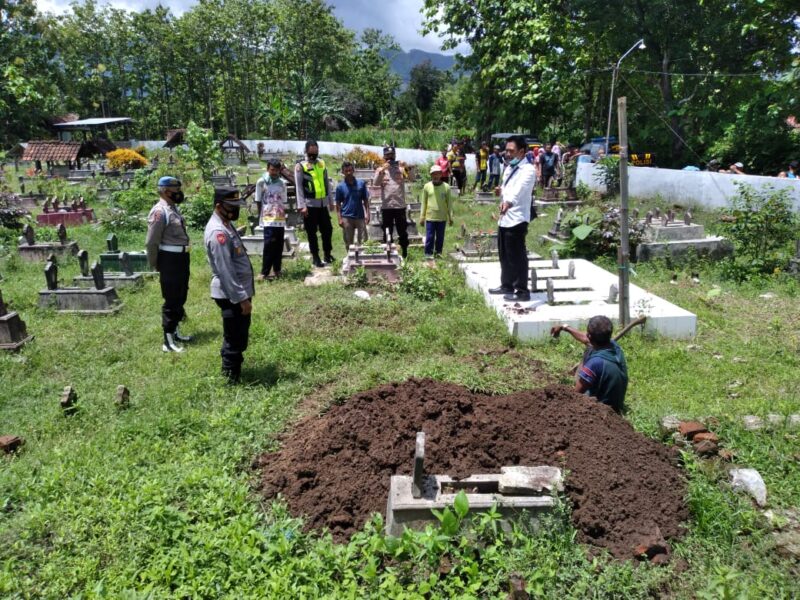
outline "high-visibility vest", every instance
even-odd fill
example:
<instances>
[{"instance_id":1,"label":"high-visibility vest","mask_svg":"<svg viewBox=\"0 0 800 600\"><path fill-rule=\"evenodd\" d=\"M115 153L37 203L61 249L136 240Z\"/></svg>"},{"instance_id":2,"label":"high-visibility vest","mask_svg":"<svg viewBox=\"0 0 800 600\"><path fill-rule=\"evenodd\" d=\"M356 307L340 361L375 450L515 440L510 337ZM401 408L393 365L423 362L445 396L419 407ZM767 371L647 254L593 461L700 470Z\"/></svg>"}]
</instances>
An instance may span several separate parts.
<instances>
[{"instance_id":1,"label":"high-visibility vest","mask_svg":"<svg viewBox=\"0 0 800 600\"><path fill-rule=\"evenodd\" d=\"M325 176L326 169L324 161L320 159L312 166L308 161L302 161L301 166L303 171L302 186L305 197L316 199L325 199L328 195L328 183Z\"/></svg>"}]
</instances>

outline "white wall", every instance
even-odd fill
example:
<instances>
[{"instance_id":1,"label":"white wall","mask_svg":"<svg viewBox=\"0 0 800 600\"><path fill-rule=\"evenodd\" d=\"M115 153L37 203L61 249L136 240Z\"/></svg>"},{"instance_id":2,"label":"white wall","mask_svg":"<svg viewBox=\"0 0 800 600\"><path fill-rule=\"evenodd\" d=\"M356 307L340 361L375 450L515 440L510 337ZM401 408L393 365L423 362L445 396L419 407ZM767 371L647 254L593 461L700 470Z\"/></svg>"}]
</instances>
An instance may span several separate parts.
<instances>
[{"instance_id":1,"label":"white wall","mask_svg":"<svg viewBox=\"0 0 800 600\"><path fill-rule=\"evenodd\" d=\"M304 154L305 142L296 140L240 140L255 154L258 143L263 143L266 153L287 153ZM382 146L374 146L323 141L319 141L320 155L341 156L357 146L363 149L375 152L380 156L382 155ZM396 148L397 159L411 164L424 164L435 159L440 156L440 152L402 148ZM133 145L143 145L149 150L162 148L165 141L137 141ZM474 155L468 155L467 160L467 167L474 170L475 166Z\"/></svg>"},{"instance_id":2,"label":"white wall","mask_svg":"<svg viewBox=\"0 0 800 600\"><path fill-rule=\"evenodd\" d=\"M647 167L629 167L629 194L631 198L652 199L660 196L664 201L690 205L698 205L710 208L727 207L729 198L738 195L737 182L745 183L757 189L769 186L775 189L788 189L794 205L794 209L800 211L800 180L783 179L752 175L735 175L720 173L688 171ZM583 163L578 165L576 183L584 181L592 190L603 191L606 189L594 178L595 170L600 171L596 164Z\"/></svg>"}]
</instances>

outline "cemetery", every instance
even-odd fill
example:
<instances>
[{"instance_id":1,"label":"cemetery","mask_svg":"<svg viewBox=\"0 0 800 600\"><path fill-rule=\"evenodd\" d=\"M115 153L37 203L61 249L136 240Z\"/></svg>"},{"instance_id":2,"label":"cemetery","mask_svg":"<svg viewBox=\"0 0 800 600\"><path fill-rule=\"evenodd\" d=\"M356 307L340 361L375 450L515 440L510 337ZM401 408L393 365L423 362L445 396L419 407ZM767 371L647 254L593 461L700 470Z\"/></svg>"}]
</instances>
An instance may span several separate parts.
<instances>
[{"instance_id":1,"label":"cemetery","mask_svg":"<svg viewBox=\"0 0 800 600\"><path fill-rule=\"evenodd\" d=\"M613 7L624 28L611 23L608 6L538 3L533 14L518 3L425 3L415 35L439 37L447 53L399 69L413 58L383 28L390 9L369 12L367 30L349 30L342 16L354 3L270 0L243 5L195 2L148 11L79 2L57 15L11 3L0 39L5 85L0 85L0 598L466 598L794 598L800 569L800 185L793 162L800 147L796 105L798 11L778 3L709 6L652 4ZM303 194L337 188L347 161L370 193L366 240L314 203L299 211L294 170L313 138L328 172L304 167ZM441 255L425 255L420 199L435 166L454 170L452 208ZM381 214L393 191L374 184L373 175L392 155L391 144L403 171L408 253ZM283 197L271 161L277 158L287 197L283 246L265 246L263 223L281 226L283 212L259 212L255 184L266 174L269 203ZM482 163L496 177L484 145L507 145L499 195L475 169ZM440 235L441 199L429 196L429 227ZM546 144L555 145L560 166L548 170ZM466 166L466 186L458 192L459 164ZM633 46L627 36L657 28Z\"/></svg>"}]
</instances>

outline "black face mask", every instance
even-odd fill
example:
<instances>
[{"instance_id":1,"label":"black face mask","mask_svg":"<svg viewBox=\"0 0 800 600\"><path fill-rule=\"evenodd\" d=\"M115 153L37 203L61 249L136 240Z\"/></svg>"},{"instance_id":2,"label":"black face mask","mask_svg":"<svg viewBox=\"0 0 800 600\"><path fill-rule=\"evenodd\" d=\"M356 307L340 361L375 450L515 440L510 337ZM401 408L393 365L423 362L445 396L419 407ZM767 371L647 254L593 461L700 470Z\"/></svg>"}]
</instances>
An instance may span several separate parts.
<instances>
[{"instance_id":1,"label":"black face mask","mask_svg":"<svg viewBox=\"0 0 800 600\"><path fill-rule=\"evenodd\" d=\"M237 207L225 207L228 217L228 221L237 221L240 215L240 207L236 206Z\"/></svg>"},{"instance_id":2,"label":"black face mask","mask_svg":"<svg viewBox=\"0 0 800 600\"><path fill-rule=\"evenodd\" d=\"M171 196L170 197L171 201L175 203L175 204L179 204L183 202L185 198L185 195L183 191L179 191L175 192L172 192Z\"/></svg>"},{"instance_id":3,"label":"black face mask","mask_svg":"<svg viewBox=\"0 0 800 600\"><path fill-rule=\"evenodd\" d=\"M317 160L318 158L318 154L308 154L307 156L309 161L313 162Z\"/></svg>"}]
</instances>

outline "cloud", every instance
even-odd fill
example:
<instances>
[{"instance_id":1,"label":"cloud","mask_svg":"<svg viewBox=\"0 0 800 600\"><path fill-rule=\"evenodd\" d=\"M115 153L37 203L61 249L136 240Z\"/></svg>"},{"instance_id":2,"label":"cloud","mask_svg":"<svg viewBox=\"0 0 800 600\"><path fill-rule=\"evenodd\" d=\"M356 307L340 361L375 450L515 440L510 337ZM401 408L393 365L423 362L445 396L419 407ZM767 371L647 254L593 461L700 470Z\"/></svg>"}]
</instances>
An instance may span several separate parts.
<instances>
[{"instance_id":1,"label":"cloud","mask_svg":"<svg viewBox=\"0 0 800 600\"><path fill-rule=\"evenodd\" d=\"M349 28L359 32L366 28L375 28L392 35L401 47L407 51L414 48L434 52L440 52L442 40L434 35L422 36L420 32L423 21L423 0L328 0L334 7L334 14ZM139 11L165 3L175 15L180 15L197 2L193 0L181 0L166 2L162 0L100 0L100 4L108 4L116 8ZM70 11L69 0L35 0L39 11L62 14ZM456 49L463 53L468 51L468 46L463 44Z\"/></svg>"}]
</instances>

